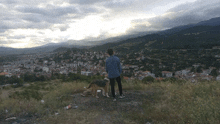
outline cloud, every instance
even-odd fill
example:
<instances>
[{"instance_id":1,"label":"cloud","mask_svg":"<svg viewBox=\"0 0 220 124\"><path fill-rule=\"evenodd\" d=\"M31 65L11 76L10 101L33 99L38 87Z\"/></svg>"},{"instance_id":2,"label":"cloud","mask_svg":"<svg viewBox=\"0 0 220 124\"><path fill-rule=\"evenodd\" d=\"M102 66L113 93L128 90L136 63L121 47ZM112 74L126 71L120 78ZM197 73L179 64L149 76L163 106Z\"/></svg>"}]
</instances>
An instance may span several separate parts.
<instances>
[{"instance_id":1,"label":"cloud","mask_svg":"<svg viewBox=\"0 0 220 124\"><path fill-rule=\"evenodd\" d=\"M61 7L59 6L47 5L46 8L35 7L27 6L21 6L16 8L19 12L28 13L32 13L39 14L44 16L53 17L58 17L63 16L69 14L73 14L78 12L75 6Z\"/></svg>"},{"instance_id":2,"label":"cloud","mask_svg":"<svg viewBox=\"0 0 220 124\"><path fill-rule=\"evenodd\" d=\"M42 17L43 18L41 15L35 14L27 14L21 18L24 20L29 21L35 23L39 23L43 21Z\"/></svg>"},{"instance_id":3,"label":"cloud","mask_svg":"<svg viewBox=\"0 0 220 124\"><path fill-rule=\"evenodd\" d=\"M104 2L109 1L111 0L70 0L70 3L74 4L72 3L83 5L91 5Z\"/></svg>"},{"instance_id":4,"label":"cloud","mask_svg":"<svg viewBox=\"0 0 220 124\"><path fill-rule=\"evenodd\" d=\"M189 3L183 4L169 10L164 14L148 20L151 25L151 27L154 27L159 29L164 28L164 29L169 28L175 27L176 26L185 25L193 23L197 23L201 21L208 20L215 17L219 17L220 15L220 1L216 2L202 1L203 0L192 3Z\"/></svg>"},{"instance_id":5,"label":"cloud","mask_svg":"<svg viewBox=\"0 0 220 124\"><path fill-rule=\"evenodd\" d=\"M69 25L65 24L58 24L53 26L55 27L53 28L59 28L60 31L66 31L69 27L70 29Z\"/></svg>"},{"instance_id":6,"label":"cloud","mask_svg":"<svg viewBox=\"0 0 220 124\"><path fill-rule=\"evenodd\" d=\"M16 36L10 36L6 38L8 39L24 39L26 37L23 35L18 35Z\"/></svg>"},{"instance_id":7,"label":"cloud","mask_svg":"<svg viewBox=\"0 0 220 124\"><path fill-rule=\"evenodd\" d=\"M0 3L10 4L14 4L17 3L17 0L2 0Z\"/></svg>"},{"instance_id":8,"label":"cloud","mask_svg":"<svg viewBox=\"0 0 220 124\"><path fill-rule=\"evenodd\" d=\"M16 41L10 40L6 40L8 41L2 40L0 38L0 44L2 45L11 44L18 43Z\"/></svg>"},{"instance_id":9,"label":"cloud","mask_svg":"<svg viewBox=\"0 0 220 124\"><path fill-rule=\"evenodd\" d=\"M8 47L13 41L14 46L19 43L30 44L26 46L31 46L43 44L51 42L61 42L69 40L74 40L83 43L84 41L93 40L93 41L118 36L127 35L160 30L191 23L196 23L200 21L207 20L211 18L220 16L220 0L214 0L207 1L203 0L132 0L46 0L0 0L0 36L6 45L8 40Z\"/></svg>"}]
</instances>

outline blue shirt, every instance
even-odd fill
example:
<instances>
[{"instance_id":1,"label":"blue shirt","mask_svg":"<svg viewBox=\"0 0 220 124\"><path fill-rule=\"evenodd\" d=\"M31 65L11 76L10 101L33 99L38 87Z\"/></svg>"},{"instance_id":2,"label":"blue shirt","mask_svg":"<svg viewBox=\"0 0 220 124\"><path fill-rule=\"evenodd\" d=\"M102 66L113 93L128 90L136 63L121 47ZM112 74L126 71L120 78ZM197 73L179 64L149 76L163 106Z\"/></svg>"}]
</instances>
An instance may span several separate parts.
<instances>
[{"instance_id":1,"label":"blue shirt","mask_svg":"<svg viewBox=\"0 0 220 124\"><path fill-rule=\"evenodd\" d=\"M120 59L117 57L113 55L114 56L110 56L110 57L106 59L106 71L108 74L108 78L114 78L119 77L122 71L121 64L120 63Z\"/></svg>"}]
</instances>

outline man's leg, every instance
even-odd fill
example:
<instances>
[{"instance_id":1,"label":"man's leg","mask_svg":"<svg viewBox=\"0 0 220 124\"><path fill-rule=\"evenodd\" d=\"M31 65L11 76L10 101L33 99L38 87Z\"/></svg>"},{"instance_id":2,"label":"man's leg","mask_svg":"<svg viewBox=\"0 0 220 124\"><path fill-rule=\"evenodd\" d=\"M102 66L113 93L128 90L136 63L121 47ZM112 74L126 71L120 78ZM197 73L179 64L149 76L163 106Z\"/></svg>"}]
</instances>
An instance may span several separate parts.
<instances>
[{"instance_id":1,"label":"man's leg","mask_svg":"<svg viewBox=\"0 0 220 124\"><path fill-rule=\"evenodd\" d=\"M122 87L121 80L120 76L116 78L116 80L118 84L119 92L121 96L122 94Z\"/></svg>"},{"instance_id":2,"label":"man's leg","mask_svg":"<svg viewBox=\"0 0 220 124\"><path fill-rule=\"evenodd\" d=\"M115 79L114 78L110 78L111 89L112 95L115 99L115 91L114 87L115 83Z\"/></svg>"}]
</instances>

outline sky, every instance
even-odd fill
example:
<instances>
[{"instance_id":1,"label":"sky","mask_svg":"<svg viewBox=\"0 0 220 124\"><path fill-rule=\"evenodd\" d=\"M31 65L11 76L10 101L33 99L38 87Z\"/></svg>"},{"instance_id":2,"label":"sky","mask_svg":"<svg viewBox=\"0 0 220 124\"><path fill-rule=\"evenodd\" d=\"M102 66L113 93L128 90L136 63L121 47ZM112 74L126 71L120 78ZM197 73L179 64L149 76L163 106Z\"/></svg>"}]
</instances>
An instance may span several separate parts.
<instances>
[{"instance_id":1,"label":"sky","mask_svg":"<svg viewBox=\"0 0 220 124\"><path fill-rule=\"evenodd\" d=\"M27 48L41 46L50 43L62 43L70 40L78 43L79 44L84 44L84 41L90 41L91 39L96 41L119 36L136 34L143 32L158 31L168 29L177 26L195 23L217 17L220 17L220 0L0 0L0 47Z\"/></svg>"}]
</instances>

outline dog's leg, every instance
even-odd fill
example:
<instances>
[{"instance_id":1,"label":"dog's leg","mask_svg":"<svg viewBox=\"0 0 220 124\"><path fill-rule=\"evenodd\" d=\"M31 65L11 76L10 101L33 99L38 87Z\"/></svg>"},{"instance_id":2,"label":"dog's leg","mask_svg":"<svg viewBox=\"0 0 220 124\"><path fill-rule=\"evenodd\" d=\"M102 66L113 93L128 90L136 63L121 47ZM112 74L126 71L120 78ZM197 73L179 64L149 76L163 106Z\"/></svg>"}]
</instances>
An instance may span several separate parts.
<instances>
[{"instance_id":1,"label":"dog's leg","mask_svg":"<svg viewBox=\"0 0 220 124\"><path fill-rule=\"evenodd\" d=\"M108 87L106 85L103 90L105 91L105 94L103 95L104 97L106 93L106 97L108 97Z\"/></svg>"},{"instance_id":2,"label":"dog's leg","mask_svg":"<svg viewBox=\"0 0 220 124\"><path fill-rule=\"evenodd\" d=\"M86 95L85 96L86 92L85 90L82 94L81 92L81 96L85 97Z\"/></svg>"},{"instance_id":3,"label":"dog's leg","mask_svg":"<svg viewBox=\"0 0 220 124\"><path fill-rule=\"evenodd\" d=\"M107 95L105 96L109 98L108 91L106 94Z\"/></svg>"},{"instance_id":4,"label":"dog's leg","mask_svg":"<svg viewBox=\"0 0 220 124\"><path fill-rule=\"evenodd\" d=\"M94 88L94 87L92 87L92 96L94 96L94 91L95 93Z\"/></svg>"},{"instance_id":5,"label":"dog's leg","mask_svg":"<svg viewBox=\"0 0 220 124\"><path fill-rule=\"evenodd\" d=\"M104 89L100 89L102 90L102 95L105 96L105 90Z\"/></svg>"},{"instance_id":6,"label":"dog's leg","mask_svg":"<svg viewBox=\"0 0 220 124\"><path fill-rule=\"evenodd\" d=\"M97 88L95 91L96 98L99 98L97 94Z\"/></svg>"},{"instance_id":7,"label":"dog's leg","mask_svg":"<svg viewBox=\"0 0 220 124\"><path fill-rule=\"evenodd\" d=\"M108 92L108 88L106 88L106 97L109 97Z\"/></svg>"},{"instance_id":8,"label":"dog's leg","mask_svg":"<svg viewBox=\"0 0 220 124\"><path fill-rule=\"evenodd\" d=\"M109 83L107 83L105 89L106 97L109 97L109 94L108 96L110 86Z\"/></svg>"}]
</instances>

